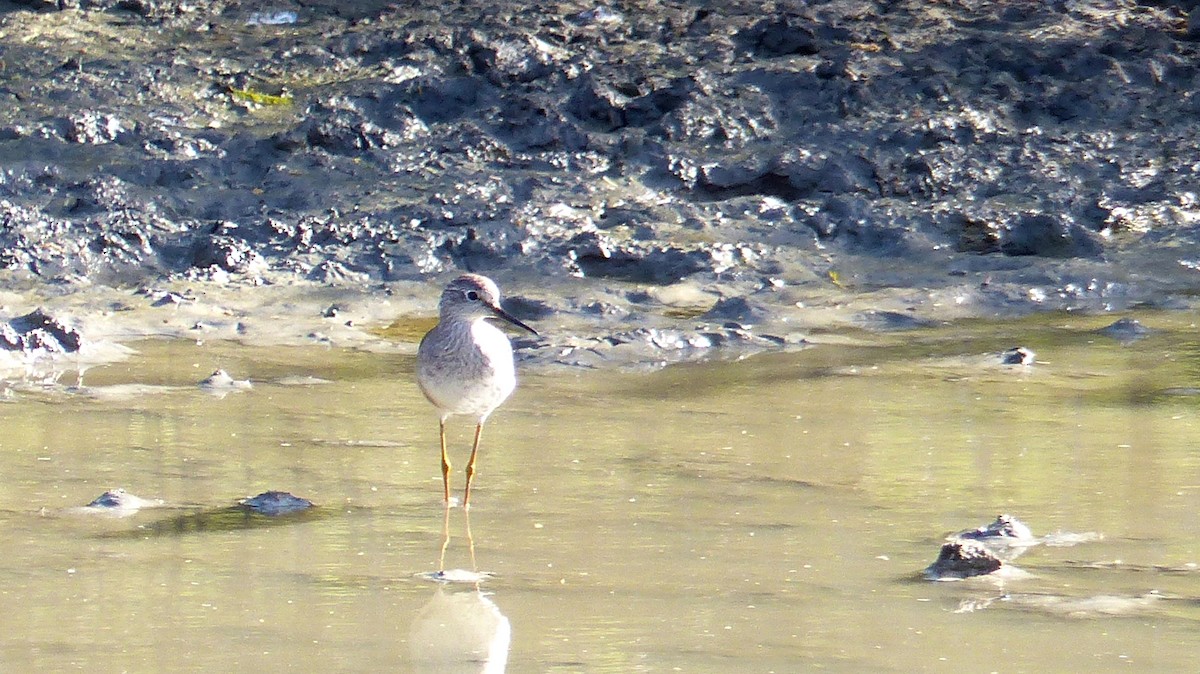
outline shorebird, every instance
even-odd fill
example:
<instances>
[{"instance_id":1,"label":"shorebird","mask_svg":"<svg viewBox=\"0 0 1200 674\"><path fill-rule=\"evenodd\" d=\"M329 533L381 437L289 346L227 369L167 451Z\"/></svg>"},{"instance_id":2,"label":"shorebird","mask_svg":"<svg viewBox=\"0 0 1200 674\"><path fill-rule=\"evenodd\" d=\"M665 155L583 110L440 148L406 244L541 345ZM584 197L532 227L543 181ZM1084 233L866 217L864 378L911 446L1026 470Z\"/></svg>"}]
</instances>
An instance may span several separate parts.
<instances>
[{"instance_id":1,"label":"shorebird","mask_svg":"<svg viewBox=\"0 0 1200 674\"><path fill-rule=\"evenodd\" d=\"M464 508L469 507L469 499L483 425L491 413L507 399L515 388L516 380L511 343L505 334L486 319L498 318L537 335L536 331L502 309L499 303L500 295L497 285L489 278L474 274L464 274L447 284L439 300L439 323L424 336L419 346L417 362L417 380L423 394L437 409L440 415L439 427L445 504L450 504L449 472L451 467L446 448L446 421L453 415L473 416L476 420L473 446L466 469L466 486L463 499Z\"/></svg>"}]
</instances>

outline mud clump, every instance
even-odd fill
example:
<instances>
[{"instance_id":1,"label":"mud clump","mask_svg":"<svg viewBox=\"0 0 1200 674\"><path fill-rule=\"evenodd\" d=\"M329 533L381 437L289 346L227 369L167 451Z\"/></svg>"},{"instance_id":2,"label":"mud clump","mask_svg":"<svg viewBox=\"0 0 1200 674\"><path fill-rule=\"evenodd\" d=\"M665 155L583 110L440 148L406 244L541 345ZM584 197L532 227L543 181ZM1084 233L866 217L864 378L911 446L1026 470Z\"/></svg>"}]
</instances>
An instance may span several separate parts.
<instances>
[{"instance_id":1,"label":"mud clump","mask_svg":"<svg viewBox=\"0 0 1200 674\"><path fill-rule=\"evenodd\" d=\"M274 490L261 493L253 497L238 500L238 507L243 508L247 511L267 516L274 516L287 515L304 511L314 507L313 503L307 499L295 496L288 492Z\"/></svg>"},{"instance_id":2,"label":"mud clump","mask_svg":"<svg viewBox=\"0 0 1200 674\"><path fill-rule=\"evenodd\" d=\"M40 308L30 313L0 324L0 349L30 354L37 352L51 354L77 353L83 345L83 337L78 331L46 313Z\"/></svg>"},{"instance_id":3,"label":"mud clump","mask_svg":"<svg viewBox=\"0 0 1200 674\"><path fill-rule=\"evenodd\" d=\"M1003 566L1003 562L983 544L966 539L945 543L939 551L938 558L924 572L925 577L932 580L964 579L971 577L990 574L998 570Z\"/></svg>"}]
</instances>

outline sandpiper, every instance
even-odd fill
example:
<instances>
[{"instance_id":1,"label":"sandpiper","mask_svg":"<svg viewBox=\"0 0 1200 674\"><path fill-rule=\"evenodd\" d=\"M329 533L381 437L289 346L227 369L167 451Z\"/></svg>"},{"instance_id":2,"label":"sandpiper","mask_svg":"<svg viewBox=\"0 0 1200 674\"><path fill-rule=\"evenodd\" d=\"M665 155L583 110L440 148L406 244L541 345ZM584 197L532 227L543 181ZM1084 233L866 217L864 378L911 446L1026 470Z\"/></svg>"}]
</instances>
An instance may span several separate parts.
<instances>
[{"instance_id":1,"label":"sandpiper","mask_svg":"<svg viewBox=\"0 0 1200 674\"><path fill-rule=\"evenodd\" d=\"M512 347L506 335L485 319L499 318L537 335L535 330L504 311L499 305L500 291L491 279L477 274L463 274L447 285L439 300L439 323L425 335L419 346L417 364L417 379L422 392L440 413L440 440L445 503L450 504L449 472L451 467L446 448L446 420L453 415L475 416L476 426L471 454L466 469L466 486L463 499L464 508L469 507L469 499L483 425L490 414L510 396L516 384Z\"/></svg>"}]
</instances>

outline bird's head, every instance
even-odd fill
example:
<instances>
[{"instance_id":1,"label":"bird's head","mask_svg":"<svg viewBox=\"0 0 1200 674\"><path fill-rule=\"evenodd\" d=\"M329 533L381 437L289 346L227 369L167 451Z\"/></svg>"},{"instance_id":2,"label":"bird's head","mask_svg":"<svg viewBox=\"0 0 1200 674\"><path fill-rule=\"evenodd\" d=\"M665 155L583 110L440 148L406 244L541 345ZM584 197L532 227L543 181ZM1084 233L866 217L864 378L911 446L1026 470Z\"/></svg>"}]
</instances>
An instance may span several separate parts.
<instances>
[{"instance_id":1,"label":"bird's head","mask_svg":"<svg viewBox=\"0 0 1200 674\"><path fill-rule=\"evenodd\" d=\"M440 319L456 318L464 320L475 320L483 318L498 318L537 335L536 331L508 313L500 305L500 292L496 284L489 278L476 274L463 274L447 285L442 294L439 304Z\"/></svg>"}]
</instances>

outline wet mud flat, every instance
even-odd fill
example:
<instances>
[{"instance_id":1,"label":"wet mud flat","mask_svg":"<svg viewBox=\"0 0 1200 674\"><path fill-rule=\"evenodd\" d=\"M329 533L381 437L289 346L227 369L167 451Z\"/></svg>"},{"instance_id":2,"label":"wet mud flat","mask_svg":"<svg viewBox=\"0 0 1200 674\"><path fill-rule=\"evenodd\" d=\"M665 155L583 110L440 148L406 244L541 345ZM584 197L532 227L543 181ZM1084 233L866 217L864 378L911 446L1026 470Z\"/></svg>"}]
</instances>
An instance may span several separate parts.
<instances>
[{"instance_id":1,"label":"wet mud flat","mask_svg":"<svg viewBox=\"0 0 1200 674\"><path fill-rule=\"evenodd\" d=\"M259 290L287 295L293 321L264 320L261 338L364 341L357 327L430 312L440 282L463 268L494 276L517 303L509 309L522 320L552 320L563 328L549 343L567 364L650 363L795 347L815 328L858 326L876 329L1043 310L1115 311L1138 306L1190 309L1197 286L1195 166L1200 165L1195 110L1200 71L1192 3L1095 1L1086 3L920 2L723 3L719 9L684 3L557 3L549 7L471 1L430 7L378 2L273 3L269 9L234 2L28 2L0 2L0 260L13 316L45 303L79 307L101 323L128 320L146 334L128 307L201 305L230 320L159 321L161 332L239 337L278 300L241 301Z\"/></svg>"}]
</instances>

